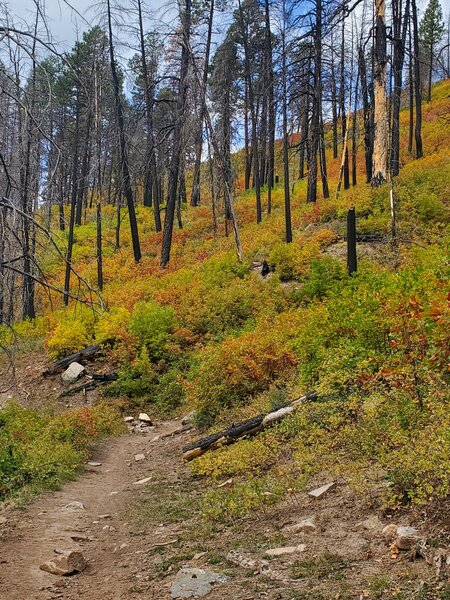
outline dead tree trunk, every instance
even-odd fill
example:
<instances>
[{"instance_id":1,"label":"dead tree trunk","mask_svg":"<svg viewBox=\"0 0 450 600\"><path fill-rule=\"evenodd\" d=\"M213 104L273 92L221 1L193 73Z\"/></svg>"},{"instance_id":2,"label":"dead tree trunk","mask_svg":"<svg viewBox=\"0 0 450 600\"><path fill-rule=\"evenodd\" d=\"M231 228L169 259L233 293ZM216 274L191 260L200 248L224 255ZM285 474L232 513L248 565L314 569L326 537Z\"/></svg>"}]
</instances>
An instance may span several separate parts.
<instances>
[{"instance_id":1,"label":"dead tree trunk","mask_svg":"<svg viewBox=\"0 0 450 600\"><path fill-rule=\"evenodd\" d=\"M265 48L267 79L267 92L268 114L268 152L267 163L268 207L268 214L271 214L272 206L272 190L274 186L274 177L275 159L274 155L276 119L275 110L274 87L274 80L272 54L272 35L270 27L270 17L269 0L265 0Z\"/></svg>"},{"instance_id":2,"label":"dead tree trunk","mask_svg":"<svg viewBox=\"0 0 450 600\"><path fill-rule=\"evenodd\" d=\"M251 134L252 146L254 183L256 196L256 222L260 223L262 219L261 191L259 161L259 148L257 130L257 113L253 90L252 71L251 67L250 52L248 45L248 26L245 25L241 2L242 1L238 0L242 39L244 50L245 75L247 80L248 98L251 120Z\"/></svg>"},{"instance_id":3,"label":"dead tree trunk","mask_svg":"<svg viewBox=\"0 0 450 600\"><path fill-rule=\"evenodd\" d=\"M387 179L387 117L386 94L386 67L387 61L386 44L385 1L386 0L375 0L376 12L375 43L375 67L374 74L375 90L374 137L373 160L373 170L371 183L373 187L377 187L383 184Z\"/></svg>"},{"instance_id":4,"label":"dead tree trunk","mask_svg":"<svg viewBox=\"0 0 450 600\"><path fill-rule=\"evenodd\" d=\"M168 263L170 258L175 212L176 208L180 166L182 147L182 134L186 110L187 90L187 80L189 64L189 52L191 21L191 0L185 0L184 10L182 12L181 17L183 29L182 38L182 46L180 76L176 113L176 119L173 134L173 145L170 172L169 190L164 225L160 266L165 267Z\"/></svg>"},{"instance_id":5,"label":"dead tree trunk","mask_svg":"<svg viewBox=\"0 0 450 600\"><path fill-rule=\"evenodd\" d=\"M120 162L123 189L126 200L129 215L131 234L134 257L135 261L139 262L141 258L141 252L137 222L129 169L125 135L124 119L122 102L120 94L120 86L116 66L114 52L111 10L110 5L110 0L107 0L107 12L109 35L109 48L111 68L111 73L113 82L114 96L119 138Z\"/></svg>"},{"instance_id":6,"label":"dead tree trunk","mask_svg":"<svg viewBox=\"0 0 450 600\"><path fill-rule=\"evenodd\" d=\"M413 27L413 43L414 65L414 78L415 100L415 114L416 118L415 123L415 132L416 158L421 158L423 155L423 151L421 131L422 121L422 107L421 72L419 37L418 22L416 0L411 0L411 4Z\"/></svg>"},{"instance_id":7,"label":"dead tree trunk","mask_svg":"<svg viewBox=\"0 0 450 600\"><path fill-rule=\"evenodd\" d=\"M203 143L203 135L204 113L203 106L201 103L199 108L198 129L195 144L195 160L193 174L193 185L191 195L191 206L198 206L200 203L200 172ZM205 53L202 82L203 87L206 89L208 77L209 62L212 36L212 30L215 4L215 0L210 0L210 8L208 22L208 28Z\"/></svg>"},{"instance_id":8,"label":"dead tree trunk","mask_svg":"<svg viewBox=\"0 0 450 600\"><path fill-rule=\"evenodd\" d=\"M304 396L295 400L292 402L266 414L262 414L242 422L232 425L228 428L204 438L200 439L192 444L183 448L183 458L188 461L192 460L210 450L214 450L225 445L229 445L244 437L253 436L272 424L276 423L293 413L297 406L304 403L317 400L317 394L313 391Z\"/></svg>"}]
</instances>

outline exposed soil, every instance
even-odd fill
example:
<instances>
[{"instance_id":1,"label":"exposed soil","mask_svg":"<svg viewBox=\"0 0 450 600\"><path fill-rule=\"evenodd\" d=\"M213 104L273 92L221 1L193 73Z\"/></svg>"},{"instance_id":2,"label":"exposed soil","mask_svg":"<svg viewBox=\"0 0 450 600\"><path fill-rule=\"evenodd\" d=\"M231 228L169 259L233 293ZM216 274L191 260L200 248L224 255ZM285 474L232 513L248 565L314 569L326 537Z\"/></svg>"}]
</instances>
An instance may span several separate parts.
<instances>
[{"instance_id":1,"label":"exposed soil","mask_svg":"<svg viewBox=\"0 0 450 600\"><path fill-rule=\"evenodd\" d=\"M1 513L9 520L0 530L0 597L12 600L44 599L61 597L66 598L112 599L129 597L127 593L130 587L129 571L121 565L125 557L132 555L139 564L139 556L134 554L137 548L134 542L140 539L130 539L133 525L127 522L129 505L132 500L136 481L149 476L163 467L167 449L173 442L169 439L151 442L151 438L169 433L180 425L176 422L160 424L145 434L130 434L110 441L99 447L91 462L101 462L101 466L87 466L84 474L57 492L44 494L23 511L9 511ZM81 549L88 561L88 567L82 574L65 578L58 577L40 570L39 565L55 556L55 550L65 550L73 548ZM141 462L134 461L134 454L145 453L147 458ZM69 506L74 502L81 502L86 510ZM73 541L72 537L86 537L86 541ZM156 531L154 535L155 541L160 538L162 532Z\"/></svg>"},{"instance_id":2,"label":"exposed soil","mask_svg":"<svg viewBox=\"0 0 450 600\"><path fill-rule=\"evenodd\" d=\"M61 398L61 394L69 388L63 384L59 373L49 377L43 377L42 373L48 368L50 362L44 348L35 348L29 349L22 341L18 350L16 350L12 361L4 352L0 352L0 410L9 400L16 399L22 406L38 409L50 408L57 412L64 411L68 409L94 403L98 397L100 388L90 390L84 395L80 393L72 396ZM86 375L74 384L79 385L89 381L89 375L96 373L104 373L113 369L105 359L104 363L98 359L94 362L85 362Z\"/></svg>"},{"instance_id":3,"label":"exposed soil","mask_svg":"<svg viewBox=\"0 0 450 600\"><path fill-rule=\"evenodd\" d=\"M0 527L0 598L11 600L47 600L61 598L71 600L168 599L175 574L183 566L195 566L230 575L230 581L216 587L207 597L214 600L233 597L237 600L264 598L286 600L304 598L444 598L445 582L436 580L433 569L421 559L413 563L406 552L393 561L377 527L369 529L360 523L368 518L377 516L383 525L390 522L387 517L362 503L348 487L340 483L322 499L311 498L306 493L293 496L277 507L234 524L212 524L202 519L198 501L203 483L191 477L180 460L181 447L188 441L190 433L170 434L180 428L180 421L158 424L146 434L128 434L103 444L91 460L103 463L96 467L87 466L87 472L58 492L44 494L23 511L3 511L8 522ZM66 550L80 548L89 562L85 572L68 577L56 576L39 570L41 564L55 556L55 550ZM266 559L265 549L300 544L307 546L304 552L270 560L270 568L278 574L278 578L228 562L227 557L229 550L236 550L244 557L258 560ZM318 527L316 532L289 534L285 526L307 517L314 517ZM70 502L83 502L85 510L67 507ZM150 482L140 487L133 482L152 476ZM147 455L144 461L136 462L133 455L141 453ZM409 524L406 515L400 522Z\"/></svg>"},{"instance_id":4,"label":"exposed soil","mask_svg":"<svg viewBox=\"0 0 450 600\"><path fill-rule=\"evenodd\" d=\"M373 497L361 498L342 481L320 499L311 498L307 493L293 494L281 504L233 523L213 523L203 518L200 499L206 483L191 476L181 459L182 447L193 439L192 432L180 432L180 420L157 424L145 433L131 433L101 444L92 460L101 466L86 466L86 472L57 492L43 494L22 511L8 509L0 512L0 599L15 600L94 600L171 599L170 589L177 572L183 566L197 567L228 575L228 582L214 587L207 600L230 598L235 600L362 599L392 598L425 600L450 598L450 585L422 560L413 560L409 552L402 552L394 560L381 534L383 526L390 523L415 526L438 545L447 544L450 525L441 516L450 512L443 506L438 507L439 515L430 515L424 520L410 512L390 517L380 509L375 485ZM52 401L60 410L94 401L98 392L90 392L86 397L81 394L62 402L57 398L64 388L59 376L45 379L40 376L46 365L45 356L36 351L33 361L16 360L16 397L27 406L42 407ZM81 549L89 564L82 573L67 577L56 576L38 569L42 563L55 557L55 551ZM270 572L226 559L231 549L245 560L267 560L266 549L305 544L305 551L269 560ZM288 526L306 518L313 518L318 528L310 533L290 533ZM85 510L66 506L73 502L82 502ZM329 479L324 475L311 486L325 484ZM147 476L152 479L143 485L134 484ZM97 363L88 368L98 372L103 366ZM8 391L0 399L0 407L12 392ZM145 454L145 460L135 461L136 454Z\"/></svg>"}]
</instances>

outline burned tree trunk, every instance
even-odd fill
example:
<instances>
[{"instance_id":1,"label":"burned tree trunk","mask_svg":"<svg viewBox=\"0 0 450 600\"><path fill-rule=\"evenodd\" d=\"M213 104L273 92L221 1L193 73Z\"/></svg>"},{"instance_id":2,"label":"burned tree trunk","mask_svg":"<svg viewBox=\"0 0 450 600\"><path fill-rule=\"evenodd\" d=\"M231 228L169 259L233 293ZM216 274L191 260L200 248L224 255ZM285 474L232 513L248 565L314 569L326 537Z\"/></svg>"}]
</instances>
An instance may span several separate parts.
<instances>
[{"instance_id":1,"label":"burned tree trunk","mask_svg":"<svg viewBox=\"0 0 450 600\"><path fill-rule=\"evenodd\" d=\"M193 185L191 195L191 206L198 206L200 203L200 171L203 143L204 108L202 103L200 102L198 124L198 130L196 135L195 148L195 160L193 174ZM210 8L208 22L208 30L206 44L202 82L203 88L206 89L208 76L209 63L212 35L212 30L215 4L215 0L210 0Z\"/></svg>"},{"instance_id":2,"label":"burned tree trunk","mask_svg":"<svg viewBox=\"0 0 450 600\"><path fill-rule=\"evenodd\" d=\"M375 90L374 137L373 160L373 170L371 182L373 187L377 187L383 184L387 179L387 116L386 93L386 67L387 63L386 44L385 1L386 0L376 0L375 54L375 63L374 78Z\"/></svg>"},{"instance_id":3,"label":"burned tree trunk","mask_svg":"<svg viewBox=\"0 0 450 600\"><path fill-rule=\"evenodd\" d=\"M185 0L184 10L182 13L183 32L180 75L176 114L176 120L173 133L173 145L170 172L169 190L164 225L160 266L164 267L169 263L171 247L179 181L181 159L181 155L183 147L182 142L182 134L186 110L187 92L187 82L189 63L189 52L191 21L191 0Z\"/></svg>"},{"instance_id":4,"label":"burned tree trunk","mask_svg":"<svg viewBox=\"0 0 450 600\"><path fill-rule=\"evenodd\" d=\"M109 45L111 73L113 82L114 96L119 138L120 160L120 164L123 183L123 189L127 204L129 216L134 258L137 263L141 258L141 252L134 200L129 169L125 135L125 129L123 109L120 93L120 86L116 66L114 51L112 25L112 20L110 4L110 0L107 0L107 12L109 35Z\"/></svg>"},{"instance_id":5,"label":"burned tree trunk","mask_svg":"<svg viewBox=\"0 0 450 600\"><path fill-rule=\"evenodd\" d=\"M304 396L295 400L292 402L266 414L261 414L255 417L231 426L226 429L199 440L188 446L183 449L183 458L188 461L192 460L210 450L214 450L222 446L231 444L244 437L255 435L270 425L280 421L292 413L298 405L317 400L317 394L313 391Z\"/></svg>"}]
</instances>

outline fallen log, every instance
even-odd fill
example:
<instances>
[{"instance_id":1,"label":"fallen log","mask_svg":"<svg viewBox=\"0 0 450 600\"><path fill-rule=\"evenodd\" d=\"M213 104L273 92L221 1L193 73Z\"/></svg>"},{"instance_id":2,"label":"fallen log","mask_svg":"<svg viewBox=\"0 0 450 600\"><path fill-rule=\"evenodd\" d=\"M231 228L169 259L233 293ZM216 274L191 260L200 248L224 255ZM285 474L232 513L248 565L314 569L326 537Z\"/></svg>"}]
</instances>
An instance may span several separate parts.
<instances>
[{"instance_id":1,"label":"fallen log","mask_svg":"<svg viewBox=\"0 0 450 600\"><path fill-rule=\"evenodd\" d=\"M109 339L90 346L78 352L63 358L57 361L42 373L44 377L53 375L66 368L73 362L82 362L87 360L91 360L98 354L102 352L104 347L113 343L113 340Z\"/></svg>"},{"instance_id":2,"label":"fallen log","mask_svg":"<svg viewBox=\"0 0 450 600\"><path fill-rule=\"evenodd\" d=\"M183 448L183 459L189 461L201 455L207 451L216 449L224 445L229 445L244 437L254 435L270 425L283 419L287 416L292 413L296 406L302 403L309 402L317 400L317 392L309 392L305 396L298 398L290 403L268 413L262 414L242 422L232 425L226 429L201 439Z\"/></svg>"},{"instance_id":3,"label":"fallen log","mask_svg":"<svg viewBox=\"0 0 450 600\"><path fill-rule=\"evenodd\" d=\"M111 382L117 381L118 377L118 374L114 372L106 374L94 374L91 380L79 385L65 391L60 394L59 398L62 398L70 396L82 391L87 391L95 388L103 384Z\"/></svg>"}]
</instances>

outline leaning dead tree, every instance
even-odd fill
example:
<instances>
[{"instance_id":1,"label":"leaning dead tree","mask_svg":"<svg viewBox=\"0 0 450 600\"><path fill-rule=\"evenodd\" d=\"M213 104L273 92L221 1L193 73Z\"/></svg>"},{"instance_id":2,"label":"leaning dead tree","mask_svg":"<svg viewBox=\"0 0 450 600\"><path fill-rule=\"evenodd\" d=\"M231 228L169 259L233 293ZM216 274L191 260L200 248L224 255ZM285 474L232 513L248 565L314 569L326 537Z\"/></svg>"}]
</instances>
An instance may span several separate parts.
<instances>
[{"instance_id":1,"label":"leaning dead tree","mask_svg":"<svg viewBox=\"0 0 450 600\"><path fill-rule=\"evenodd\" d=\"M297 399L288 404L268 413L262 414L242 422L232 425L226 429L199 440L188 446L183 449L183 458L188 461L192 460L210 450L214 450L223 446L232 444L242 438L255 435L267 427L276 423L282 420L293 413L297 406L309 402L317 400L317 396L316 392L311 392Z\"/></svg>"}]
</instances>

